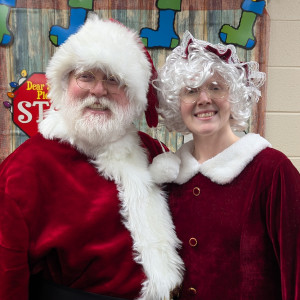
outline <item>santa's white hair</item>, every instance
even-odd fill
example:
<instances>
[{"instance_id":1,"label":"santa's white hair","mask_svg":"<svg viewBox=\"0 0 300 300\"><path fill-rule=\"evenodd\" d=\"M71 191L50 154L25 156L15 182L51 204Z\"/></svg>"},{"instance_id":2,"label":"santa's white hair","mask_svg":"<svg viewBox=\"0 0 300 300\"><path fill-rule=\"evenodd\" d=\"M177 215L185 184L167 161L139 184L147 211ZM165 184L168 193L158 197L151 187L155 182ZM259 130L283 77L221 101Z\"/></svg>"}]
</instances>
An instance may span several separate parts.
<instances>
[{"instance_id":1,"label":"santa's white hair","mask_svg":"<svg viewBox=\"0 0 300 300\"><path fill-rule=\"evenodd\" d=\"M215 74L220 75L229 87L229 101L231 104L231 115L230 124L233 130L240 131L244 130L249 126L247 122L251 115L253 104L257 102L261 96L260 87L264 84L266 75L258 70L259 66L257 62L252 61L248 62L240 62L235 49L234 45L211 44L205 41L195 39L190 32L186 31L183 37L181 45L175 48L167 58L165 64L158 72L158 78L153 83L159 92L159 107L158 111L162 117L163 122L170 131L176 131L185 134L190 132L183 122L180 112L180 91L185 87L198 87Z\"/></svg>"}]
</instances>

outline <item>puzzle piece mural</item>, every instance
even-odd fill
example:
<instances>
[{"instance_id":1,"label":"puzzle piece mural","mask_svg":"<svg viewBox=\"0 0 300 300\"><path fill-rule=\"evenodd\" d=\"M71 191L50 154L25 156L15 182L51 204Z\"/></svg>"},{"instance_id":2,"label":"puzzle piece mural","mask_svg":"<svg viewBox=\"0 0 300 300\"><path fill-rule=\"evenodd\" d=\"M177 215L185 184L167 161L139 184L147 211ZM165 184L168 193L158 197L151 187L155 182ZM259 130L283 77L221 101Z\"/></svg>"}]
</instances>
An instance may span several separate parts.
<instances>
[{"instance_id":1,"label":"puzzle piece mural","mask_svg":"<svg viewBox=\"0 0 300 300\"><path fill-rule=\"evenodd\" d=\"M68 0L68 4L70 7L69 28L64 28L60 26L55 25L51 27L49 34L49 38L51 42L54 46L58 46L62 44L71 34L75 33L78 29L85 21L89 10L93 10L93 4L94 0Z\"/></svg>"},{"instance_id":2,"label":"puzzle piece mural","mask_svg":"<svg viewBox=\"0 0 300 300\"><path fill-rule=\"evenodd\" d=\"M144 45L148 48L175 48L179 43L179 36L175 33L174 28L174 24L175 16L176 12L181 10L181 0L157 0L156 6L159 10L158 25L158 29L154 30L149 28L142 28L140 32L141 37Z\"/></svg>"},{"instance_id":3,"label":"puzzle piece mural","mask_svg":"<svg viewBox=\"0 0 300 300\"><path fill-rule=\"evenodd\" d=\"M0 45L4 45L5 46L11 44L13 40L13 35L8 25L8 21L11 7L15 7L16 3L16 0L0 0Z\"/></svg>"},{"instance_id":4,"label":"puzzle piece mural","mask_svg":"<svg viewBox=\"0 0 300 300\"><path fill-rule=\"evenodd\" d=\"M174 49L179 43L179 37L174 28L174 24L176 12L181 11L181 4L182 0L157 0L156 5L158 11L158 26L157 30L146 28L140 29L140 35L144 44L148 48L165 48ZM263 14L266 3L264 0L244 0L241 6L242 12L238 28L234 28L228 24L223 25L219 32L219 37L222 42L226 44L232 44L239 46L248 50L253 49L256 43L256 39L254 35L254 27L257 17ZM56 46L60 45L72 34L76 32L81 25L85 22L88 11L93 10L94 0L68 0L68 6L70 7L69 22L69 28L64 28L57 25L52 26L49 32L49 38L52 44ZM16 0L0 0L0 45L8 45L12 43L13 39L13 34L9 28L8 21L11 7L16 7Z\"/></svg>"},{"instance_id":5,"label":"puzzle piece mural","mask_svg":"<svg viewBox=\"0 0 300 300\"><path fill-rule=\"evenodd\" d=\"M227 24L223 25L219 32L219 36L222 42L226 44L233 44L239 46L248 50L253 49L256 44L256 39L253 33L254 31L254 27L256 20L257 16L262 15L266 2L264 1L248 0L244 0L241 7L242 9L242 13L239 24L238 28L234 28Z\"/></svg>"}]
</instances>

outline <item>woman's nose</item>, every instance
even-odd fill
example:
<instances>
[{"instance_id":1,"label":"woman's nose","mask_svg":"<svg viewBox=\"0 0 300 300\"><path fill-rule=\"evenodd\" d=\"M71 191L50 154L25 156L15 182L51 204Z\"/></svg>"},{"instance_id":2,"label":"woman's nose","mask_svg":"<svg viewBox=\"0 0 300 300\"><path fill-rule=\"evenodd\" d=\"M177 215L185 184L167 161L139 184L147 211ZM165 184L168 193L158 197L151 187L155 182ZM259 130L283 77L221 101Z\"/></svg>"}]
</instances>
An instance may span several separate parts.
<instances>
[{"instance_id":1,"label":"woman's nose","mask_svg":"<svg viewBox=\"0 0 300 300\"><path fill-rule=\"evenodd\" d=\"M209 94L206 90L202 89L204 90L199 90L199 92L196 103L199 105L210 104L212 102Z\"/></svg>"}]
</instances>

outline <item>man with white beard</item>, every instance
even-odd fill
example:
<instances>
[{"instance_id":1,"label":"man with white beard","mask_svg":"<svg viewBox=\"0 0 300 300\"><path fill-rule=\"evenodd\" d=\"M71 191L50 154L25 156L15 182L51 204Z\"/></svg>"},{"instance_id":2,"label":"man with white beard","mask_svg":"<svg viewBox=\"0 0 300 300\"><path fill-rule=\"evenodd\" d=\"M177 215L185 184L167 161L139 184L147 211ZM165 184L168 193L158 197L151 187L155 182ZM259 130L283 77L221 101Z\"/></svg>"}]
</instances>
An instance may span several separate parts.
<instances>
[{"instance_id":1,"label":"man with white beard","mask_svg":"<svg viewBox=\"0 0 300 300\"><path fill-rule=\"evenodd\" d=\"M50 87L49 95L53 106L39 126L39 133L25 142L3 162L0 168L0 300L41 299L45 300L118 299L145 299L149 300L172 299L170 293L181 284L183 265L176 251L179 245L164 195L158 186L154 184L149 171L149 164L155 156L162 152L160 143L144 133L138 132L133 123L144 112L150 126L156 125L155 95L148 85L155 72L151 59L136 34L115 21L101 20L95 15L91 15L83 26L58 49L50 61L46 73Z\"/></svg>"}]
</instances>

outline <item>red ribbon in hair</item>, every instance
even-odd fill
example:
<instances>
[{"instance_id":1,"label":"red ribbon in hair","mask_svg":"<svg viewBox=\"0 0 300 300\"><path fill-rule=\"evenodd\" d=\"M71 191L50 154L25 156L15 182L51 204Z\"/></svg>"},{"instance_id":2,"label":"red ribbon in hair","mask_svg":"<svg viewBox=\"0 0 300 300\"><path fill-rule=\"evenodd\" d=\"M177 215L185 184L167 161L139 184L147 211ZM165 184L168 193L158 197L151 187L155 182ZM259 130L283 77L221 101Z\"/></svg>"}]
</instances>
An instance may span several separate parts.
<instances>
[{"instance_id":1,"label":"red ribbon in hair","mask_svg":"<svg viewBox=\"0 0 300 300\"><path fill-rule=\"evenodd\" d=\"M215 54L221 59L227 63L228 63L230 57L232 53L233 52L229 49L224 53L220 53L217 49L209 45L208 45L204 48L207 50ZM189 50L189 46L193 41L191 38L188 42L184 53L185 53L184 59L188 59Z\"/></svg>"},{"instance_id":2,"label":"red ribbon in hair","mask_svg":"<svg viewBox=\"0 0 300 300\"><path fill-rule=\"evenodd\" d=\"M219 57L219 58L227 63L229 63L229 60L232 54L232 53L231 49L227 49L224 53L220 53L217 49L209 45L203 48L212 53L213 53ZM187 44L185 51L185 55L184 58L187 59L188 59L189 50L189 46L193 41L194 40L190 39ZM247 64L243 64L242 66L245 70L246 74L247 77L249 73L249 69Z\"/></svg>"},{"instance_id":3,"label":"red ribbon in hair","mask_svg":"<svg viewBox=\"0 0 300 300\"><path fill-rule=\"evenodd\" d=\"M232 53L231 49L227 49L227 51L223 53L221 53L216 49L209 45L208 45L204 48L207 50L215 54L221 59L225 61L227 64L228 62L230 57Z\"/></svg>"},{"instance_id":4,"label":"red ribbon in hair","mask_svg":"<svg viewBox=\"0 0 300 300\"><path fill-rule=\"evenodd\" d=\"M185 51L185 57L183 58L188 59L188 53L189 55L188 48L189 46L193 41L194 40L190 39L187 44Z\"/></svg>"}]
</instances>

